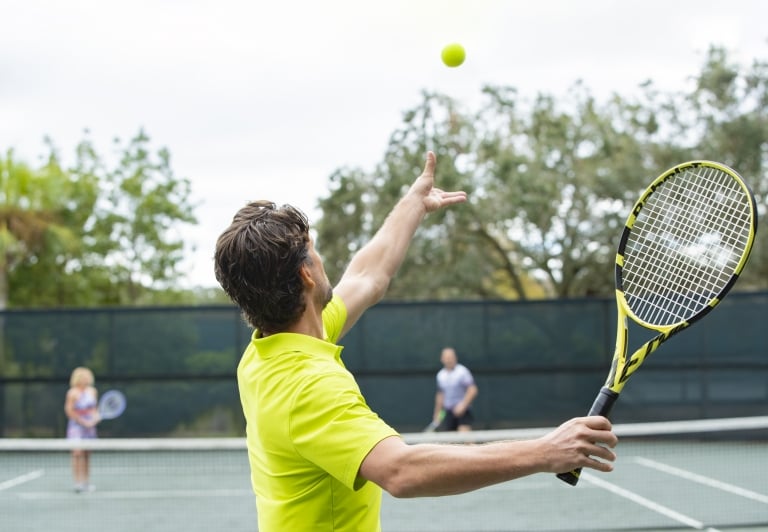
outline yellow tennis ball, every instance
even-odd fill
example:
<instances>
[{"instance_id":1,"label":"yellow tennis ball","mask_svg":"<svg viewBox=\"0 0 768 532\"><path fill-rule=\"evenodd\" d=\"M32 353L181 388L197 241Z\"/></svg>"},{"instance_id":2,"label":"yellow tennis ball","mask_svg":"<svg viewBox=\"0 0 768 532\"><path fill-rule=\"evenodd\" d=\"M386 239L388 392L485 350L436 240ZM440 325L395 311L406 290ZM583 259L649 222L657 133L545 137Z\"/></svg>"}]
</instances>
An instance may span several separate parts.
<instances>
[{"instance_id":1,"label":"yellow tennis ball","mask_svg":"<svg viewBox=\"0 0 768 532\"><path fill-rule=\"evenodd\" d=\"M444 64L449 67L458 67L464 62L466 55L464 47L456 42L445 46L442 51L441 56Z\"/></svg>"}]
</instances>

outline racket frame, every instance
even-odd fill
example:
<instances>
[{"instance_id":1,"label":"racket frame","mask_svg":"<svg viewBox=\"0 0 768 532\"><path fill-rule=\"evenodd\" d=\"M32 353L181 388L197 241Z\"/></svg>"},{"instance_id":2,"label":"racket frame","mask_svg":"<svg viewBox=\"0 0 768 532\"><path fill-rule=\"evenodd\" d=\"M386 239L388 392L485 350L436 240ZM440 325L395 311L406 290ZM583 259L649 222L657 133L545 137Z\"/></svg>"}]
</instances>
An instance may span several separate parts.
<instances>
[{"instance_id":1,"label":"racket frame","mask_svg":"<svg viewBox=\"0 0 768 532\"><path fill-rule=\"evenodd\" d=\"M110 390L101 395L98 405L98 412L99 420L108 420L118 418L125 410L127 405L127 401L123 393L117 390ZM119 402L120 408L114 410L110 409L104 409L105 405L109 403L112 398L116 398Z\"/></svg>"},{"instance_id":2,"label":"racket frame","mask_svg":"<svg viewBox=\"0 0 768 532\"><path fill-rule=\"evenodd\" d=\"M617 306L617 322L616 345L607 379L594 401L587 415L592 416L598 415L607 417L627 381L642 364L648 356L673 335L687 328L710 312L727 294L735 284L749 257L757 229L757 210L755 198L748 186L737 172L723 164L711 161L699 160L680 164L666 171L653 181L635 203L623 229L615 259L615 294ZM624 287L624 276L625 250L631 233L637 219L647 202L657 189L669 180L682 173L701 168L709 168L725 173L738 183L748 200L750 211L750 232L744 249L730 278L702 309L688 318L668 325L659 325L650 323L637 316L632 310L625 296ZM659 333L647 341L627 357L628 343L628 318L645 328ZM562 480L574 486L578 483L579 476L581 469L556 475Z\"/></svg>"}]
</instances>

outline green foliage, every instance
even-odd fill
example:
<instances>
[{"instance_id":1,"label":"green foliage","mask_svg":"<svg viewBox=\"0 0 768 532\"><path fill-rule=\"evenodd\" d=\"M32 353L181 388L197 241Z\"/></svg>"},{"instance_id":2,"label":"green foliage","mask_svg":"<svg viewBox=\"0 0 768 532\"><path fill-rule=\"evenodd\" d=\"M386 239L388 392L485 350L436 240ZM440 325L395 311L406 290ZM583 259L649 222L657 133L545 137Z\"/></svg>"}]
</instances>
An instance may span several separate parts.
<instances>
[{"instance_id":1,"label":"green foliage","mask_svg":"<svg viewBox=\"0 0 768 532\"><path fill-rule=\"evenodd\" d=\"M148 135L141 131L126 144L115 138L115 162L109 165L87 137L77 146L74 166L64 169L52 142L47 140L48 154L44 166L35 169L15 160L10 149L0 161L0 307L13 307L123 305L193 302L193 295L177 289L178 268L188 247L178 234L179 224L196 224L189 180L175 176L171 167L169 150L162 148L153 153Z\"/></svg>"},{"instance_id":2,"label":"green foliage","mask_svg":"<svg viewBox=\"0 0 768 532\"><path fill-rule=\"evenodd\" d=\"M394 299L517 298L564 297L610 293L615 241L630 205L648 182L667 167L694 158L712 159L731 165L744 176L755 192L761 218L768 209L768 62L756 60L747 68L733 62L724 49L712 46L688 92L661 93L652 82L645 82L639 95L629 98L616 94L601 103L579 82L562 97L542 93L529 100L521 97L513 86L487 86L479 109L469 110L445 95L424 92L420 104L404 112L402 123L391 135L387 150L373 171L341 167L329 177L329 194L318 201L323 214L315 231L330 279L338 280L350 258L369 239L422 168L426 149L438 155L437 182L442 189L466 189L471 200L466 204L430 215L419 231L387 296ZM180 262L188 249L177 230L180 224L196 224L189 181L174 175L168 149L154 150L145 131L126 142L115 139L113 155L104 159L86 136L76 149L74 166L64 169L50 139L43 165L33 168L15 158L12 149L0 155L0 307L124 305L229 302L220 290L189 292L176 288ZM739 288L765 288L768 283L768 232L761 230Z\"/></svg>"},{"instance_id":3,"label":"green foliage","mask_svg":"<svg viewBox=\"0 0 768 532\"><path fill-rule=\"evenodd\" d=\"M50 254L49 262L60 267L64 256L77 250L78 242L71 229L71 224L77 217L77 212L83 208L88 209L89 183L75 183L63 170L55 157L51 156L43 167L36 172L14 158L13 150L9 149L0 160L0 309L7 307L9 296L10 276L30 265L36 265L43 261L42 256Z\"/></svg>"},{"instance_id":4,"label":"green foliage","mask_svg":"<svg viewBox=\"0 0 768 532\"><path fill-rule=\"evenodd\" d=\"M640 95L629 99L618 95L599 103L582 83L575 83L562 99L539 93L531 102L521 98L513 87L485 86L481 108L471 113L447 96L425 92L421 103L404 114L401 126L391 135L388 150L372 175L359 169L339 169L332 175L330 193L318 202L323 214L317 225L318 248L324 253L330 278L338 279L353 253L368 241L391 208L421 170L427 149L437 152L437 186L446 190L463 189L469 193L469 203L430 215L416 234L408 255L387 296L393 299L566 297L611 294L615 244L628 211L644 187L666 168L694 158L718 160L739 170L755 190L761 215L767 211L768 65L757 61L746 72L730 62L725 50L712 47L690 93L660 93L651 82L644 83ZM739 288L768 287L768 232L759 233L753 259Z\"/></svg>"}]
</instances>

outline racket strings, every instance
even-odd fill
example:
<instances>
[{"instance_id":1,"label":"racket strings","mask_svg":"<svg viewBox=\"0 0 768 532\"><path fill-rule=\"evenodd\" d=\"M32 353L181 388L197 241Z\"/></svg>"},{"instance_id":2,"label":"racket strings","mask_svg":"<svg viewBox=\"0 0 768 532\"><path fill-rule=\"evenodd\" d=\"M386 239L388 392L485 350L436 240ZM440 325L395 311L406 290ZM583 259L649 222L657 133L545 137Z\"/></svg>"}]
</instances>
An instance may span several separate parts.
<instances>
[{"instance_id":1,"label":"racket strings","mask_svg":"<svg viewBox=\"0 0 768 532\"><path fill-rule=\"evenodd\" d=\"M661 303L657 302L658 296L652 300L645 298L643 303L657 313L667 311L677 317L691 304L698 305L709 300L712 292L717 291L719 287L714 282L719 278L707 276L707 262L701 259L707 255L707 249L701 249L706 243L690 221L680 224L681 205L687 205L688 212L694 213L693 223L700 225L703 211L706 207L703 203L699 184L695 183L691 190L683 190L673 186L661 192L651 206L647 219L652 221L649 226L654 243L661 234L663 240L674 243L671 249L676 252L669 255L669 247L649 246L650 251L647 255L653 265L659 265L662 260L669 262L666 269L660 268L648 269L649 280L645 287L652 289L655 295L659 294L663 282L665 286L670 282L669 275L671 273L684 284L677 283L683 289L677 291L675 299L661 298ZM691 291L697 287L691 280L697 279L700 287L707 290L698 292L699 297L691 298ZM694 246L688 246L687 253L680 253L678 247L692 242ZM716 213L712 220L717 220L723 213ZM711 240L716 233L709 232L707 238ZM709 224L710 228L717 232L717 226ZM676 225L668 225L671 217ZM658 223L661 221L669 226L663 227ZM692 255L698 260L694 261L688 260ZM721 223L718 229L724 229ZM709 279L710 285L704 283Z\"/></svg>"},{"instance_id":2,"label":"racket strings","mask_svg":"<svg viewBox=\"0 0 768 532\"><path fill-rule=\"evenodd\" d=\"M126 400L124 395L118 391L112 390L105 393L99 402L99 414L104 419L110 419L119 416L125 410L126 404Z\"/></svg>"},{"instance_id":3,"label":"racket strings","mask_svg":"<svg viewBox=\"0 0 768 532\"><path fill-rule=\"evenodd\" d=\"M678 296L673 303L691 303L685 301L696 286L692 281L697 280L701 289L698 293L703 295L696 297L694 303L710 299L709 295L720 287L713 283L719 279L708 275L707 255L712 255L711 250L705 248L705 244L712 244L706 240L713 240L720 232L710 224L711 231L707 234L706 239L692 229L691 223L679 223L680 214L677 209L685 199L673 186L668 194L655 208L655 221L662 220L658 211L664 205L674 206L671 210L663 210L667 215L671 214L678 219L678 224L666 230L666 240L676 244L671 248L677 252L665 257L666 250L656 247L651 257L657 262L665 259L669 262L667 270L656 268L655 275L651 280L657 291L662 282L669 283L668 275L672 273L684 284L680 285L684 290L678 290ZM694 191L688 203L689 212L693 212L697 217L701 218L702 203L699 191ZM677 249L683 243L686 248L684 253L679 253ZM651 304L658 311L666 308ZM659 231L657 224L651 226L655 232ZM668 311L671 301L666 301ZM720 249L719 255L726 256ZM711 220L717 220L717 214ZM692 255L696 260L689 260ZM700 220L693 219L697 224ZM662 278L661 273L667 274ZM672 313L679 316L677 311ZM693 246L687 245L693 242Z\"/></svg>"},{"instance_id":4,"label":"racket strings","mask_svg":"<svg viewBox=\"0 0 768 532\"><path fill-rule=\"evenodd\" d=\"M685 171L661 183L647 199L631 228L623 255L623 290L628 304L636 316L645 322L658 325L667 325L684 321L704 309L726 286L736 271L749 246L751 213L749 197L739 182L726 172L713 168L704 167Z\"/></svg>"}]
</instances>

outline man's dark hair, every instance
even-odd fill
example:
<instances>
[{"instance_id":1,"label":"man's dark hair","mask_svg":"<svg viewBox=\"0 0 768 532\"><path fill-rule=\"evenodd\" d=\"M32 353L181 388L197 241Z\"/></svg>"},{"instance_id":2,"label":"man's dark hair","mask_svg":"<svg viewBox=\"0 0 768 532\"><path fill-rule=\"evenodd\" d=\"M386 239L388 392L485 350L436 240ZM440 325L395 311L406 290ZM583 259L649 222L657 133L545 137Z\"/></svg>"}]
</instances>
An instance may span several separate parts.
<instances>
[{"instance_id":1,"label":"man's dark hair","mask_svg":"<svg viewBox=\"0 0 768 532\"><path fill-rule=\"evenodd\" d=\"M280 332L297 321L306 308L302 280L299 273L301 266L308 262L309 226L307 217L299 210L289 205L278 207L270 201L258 201L250 203L237 212L231 224L217 240L215 254L215 277L228 295L240 308L246 321L253 327L265 334Z\"/></svg>"}]
</instances>

